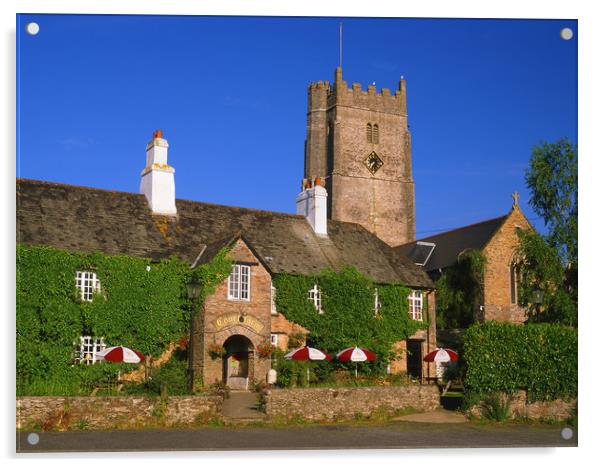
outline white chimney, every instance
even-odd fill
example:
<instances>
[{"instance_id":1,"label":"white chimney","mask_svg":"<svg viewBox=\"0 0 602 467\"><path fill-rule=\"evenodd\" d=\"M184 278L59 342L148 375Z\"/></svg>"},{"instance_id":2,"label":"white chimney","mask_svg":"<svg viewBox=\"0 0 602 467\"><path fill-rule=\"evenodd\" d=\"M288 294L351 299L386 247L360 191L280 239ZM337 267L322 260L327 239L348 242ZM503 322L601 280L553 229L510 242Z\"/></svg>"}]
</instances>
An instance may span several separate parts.
<instances>
[{"instance_id":1,"label":"white chimney","mask_svg":"<svg viewBox=\"0 0 602 467\"><path fill-rule=\"evenodd\" d=\"M317 235L327 236L327 198L328 194L326 189L320 185L320 178L316 178L313 187L311 181L304 180L301 193L296 197L297 214L305 216L307 220Z\"/></svg>"},{"instance_id":2,"label":"white chimney","mask_svg":"<svg viewBox=\"0 0 602 467\"><path fill-rule=\"evenodd\" d=\"M153 214L168 215L176 215L175 196L175 182L174 177L175 169L167 164L167 160L168 144L167 140L163 139L161 130L158 130L153 133L153 139L147 144L146 151L146 165L141 174L140 192L145 195Z\"/></svg>"}]
</instances>

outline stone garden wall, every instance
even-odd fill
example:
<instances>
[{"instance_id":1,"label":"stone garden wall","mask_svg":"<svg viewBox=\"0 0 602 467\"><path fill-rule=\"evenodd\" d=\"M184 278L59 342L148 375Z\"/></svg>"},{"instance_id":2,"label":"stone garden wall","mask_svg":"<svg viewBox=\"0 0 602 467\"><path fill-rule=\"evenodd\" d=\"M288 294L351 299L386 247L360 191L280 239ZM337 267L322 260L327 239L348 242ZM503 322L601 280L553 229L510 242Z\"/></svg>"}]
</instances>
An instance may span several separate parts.
<instances>
[{"instance_id":1,"label":"stone garden wall","mask_svg":"<svg viewBox=\"0 0 602 467\"><path fill-rule=\"evenodd\" d=\"M539 401L529 402L527 399L527 394L525 390L521 390L511 397L509 408L509 418L549 419L562 420L569 418L577 405L577 399L566 400L558 399L550 401ZM474 406L468 411L472 416L482 417L482 410L480 406ZM506 398L509 396L502 396Z\"/></svg>"},{"instance_id":2,"label":"stone garden wall","mask_svg":"<svg viewBox=\"0 0 602 467\"><path fill-rule=\"evenodd\" d=\"M186 426L204 423L216 416L220 416L223 398L219 396L172 396L165 399L133 396L123 397L38 397L17 397L17 429L56 430L81 429L116 429L139 428L149 426Z\"/></svg>"},{"instance_id":3,"label":"stone garden wall","mask_svg":"<svg viewBox=\"0 0 602 467\"><path fill-rule=\"evenodd\" d=\"M266 412L269 418L280 417L289 418L298 417L308 420L319 420L350 419L359 415L368 416L376 412L383 412L392 415L399 411L414 409L421 412L434 410L439 407L439 391L435 385L407 385L403 386L387 386L344 388L309 388L287 389L274 389L266 391L264 397Z\"/></svg>"}]
</instances>

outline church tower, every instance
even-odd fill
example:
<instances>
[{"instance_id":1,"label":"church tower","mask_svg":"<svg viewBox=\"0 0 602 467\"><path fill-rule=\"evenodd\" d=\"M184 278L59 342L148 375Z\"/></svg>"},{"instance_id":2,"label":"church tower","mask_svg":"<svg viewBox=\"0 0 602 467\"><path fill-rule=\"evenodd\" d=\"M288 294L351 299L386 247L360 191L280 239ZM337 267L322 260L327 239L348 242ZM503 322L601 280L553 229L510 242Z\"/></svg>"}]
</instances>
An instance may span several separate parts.
<instances>
[{"instance_id":1,"label":"church tower","mask_svg":"<svg viewBox=\"0 0 602 467\"><path fill-rule=\"evenodd\" d=\"M360 224L391 246L395 246L415 240L414 182L412 177L410 136L407 121L406 96L406 84L402 77L397 91L393 94L385 87L378 93L374 84L362 91L360 84L354 82L350 89L342 76L342 70L339 66L335 72L334 84L324 81L312 83L308 90L307 134L305 144L305 177L309 179L320 177L328 190L328 216L332 219Z\"/></svg>"}]
</instances>

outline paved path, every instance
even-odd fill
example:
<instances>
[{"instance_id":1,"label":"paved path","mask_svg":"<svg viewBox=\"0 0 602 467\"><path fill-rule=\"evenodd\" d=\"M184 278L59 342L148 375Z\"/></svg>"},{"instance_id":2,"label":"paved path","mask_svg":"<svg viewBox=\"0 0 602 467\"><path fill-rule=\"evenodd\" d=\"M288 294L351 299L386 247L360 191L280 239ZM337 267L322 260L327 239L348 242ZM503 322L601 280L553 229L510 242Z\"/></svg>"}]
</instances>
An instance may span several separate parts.
<instances>
[{"instance_id":1,"label":"paved path","mask_svg":"<svg viewBox=\"0 0 602 467\"><path fill-rule=\"evenodd\" d=\"M224 401L222 409L222 414L226 421L246 421L261 420L265 418L265 414L257 410L258 394L253 392L245 391L231 391L229 398Z\"/></svg>"},{"instance_id":2,"label":"paved path","mask_svg":"<svg viewBox=\"0 0 602 467\"><path fill-rule=\"evenodd\" d=\"M426 448L492 447L538 447L577 446L576 436L569 440L562 439L560 426L509 424L505 425L445 424L395 422L381 425L323 425L276 428L257 427L225 428L208 428L184 430L157 430L53 433L40 433L39 444L32 446L27 443L27 433L17 433L17 447L19 452L115 451L223 450L325 449Z\"/></svg>"}]
</instances>

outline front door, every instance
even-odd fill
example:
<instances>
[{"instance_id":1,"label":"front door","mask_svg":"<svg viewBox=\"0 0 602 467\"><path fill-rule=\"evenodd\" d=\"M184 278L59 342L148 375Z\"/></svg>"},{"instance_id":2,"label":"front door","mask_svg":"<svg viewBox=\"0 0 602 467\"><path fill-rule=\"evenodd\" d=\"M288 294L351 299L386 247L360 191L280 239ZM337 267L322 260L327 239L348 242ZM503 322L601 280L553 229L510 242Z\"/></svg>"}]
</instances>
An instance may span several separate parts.
<instances>
[{"instance_id":1,"label":"front door","mask_svg":"<svg viewBox=\"0 0 602 467\"><path fill-rule=\"evenodd\" d=\"M422 379L422 342L424 341L419 340L409 339L407 342L407 371L408 375L418 379Z\"/></svg>"},{"instance_id":2,"label":"front door","mask_svg":"<svg viewBox=\"0 0 602 467\"><path fill-rule=\"evenodd\" d=\"M228 373L227 374L227 385L232 389L241 389L245 390L248 389L248 352L235 352L227 358Z\"/></svg>"}]
</instances>

